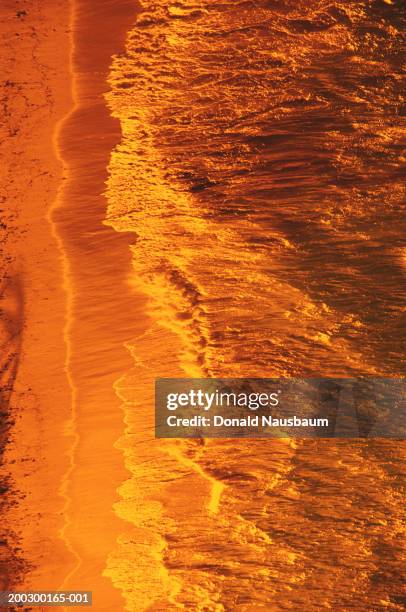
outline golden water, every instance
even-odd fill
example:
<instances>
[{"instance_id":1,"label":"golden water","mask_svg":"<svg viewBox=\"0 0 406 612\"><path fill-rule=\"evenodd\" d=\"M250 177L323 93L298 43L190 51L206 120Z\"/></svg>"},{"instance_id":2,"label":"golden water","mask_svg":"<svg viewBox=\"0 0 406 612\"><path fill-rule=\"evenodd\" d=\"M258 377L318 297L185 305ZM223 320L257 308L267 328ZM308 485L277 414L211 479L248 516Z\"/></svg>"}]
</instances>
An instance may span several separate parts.
<instances>
[{"instance_id":1,"label":"golden water","mask_svg":"<svg viewBox=\"0 0 406 612\"><path fill-rule=\"evenodd\" d=\"M124 452L130 477L121 487L116 513L128 523L128 530L110 556L106 572L125 593L128 609L170 610L180 608L203 610L361 610L402 609L402 462L405 444L383 440L246 441L157 441L153 434L153 381L156 376L302 376L405 375L402 354L405 326L402 310L405 287L405 243L401 145L405 127L402 120L401 49L402 12L400 2L303 0L275 1L145 0L133 29L128 33L126 53L115 58L110 75L109 108L122 125L123 139L113 152L109 168L107 224L119 232L134 232L132 286L148 298L149 327L140 336L126 340L135 366L117 381L116 390L124 404L126 431L116 445Z\"/></svg>"}]
</instances>

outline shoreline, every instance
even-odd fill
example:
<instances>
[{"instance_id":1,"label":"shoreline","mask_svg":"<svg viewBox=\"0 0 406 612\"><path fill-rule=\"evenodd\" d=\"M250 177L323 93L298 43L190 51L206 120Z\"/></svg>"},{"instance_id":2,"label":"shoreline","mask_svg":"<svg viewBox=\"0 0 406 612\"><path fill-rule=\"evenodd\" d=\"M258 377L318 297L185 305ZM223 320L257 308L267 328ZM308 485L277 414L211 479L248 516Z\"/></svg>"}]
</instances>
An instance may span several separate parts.
<instances>
[{"instance_id":1,"label":"shoreline","mask_svg":"<svg viewBox=\"0 0 406 612\"><path fill-rule=\"evenodd\" d=\"M133 362L124 342L144 329L141 297L135 294L128 280L131 264L130 244L134 234L121 235L103 224L107 205L103 194L111 150L121 139L120 123L111 117L104 99L111 56L124 48L126 32L135 20L136 6L133 0L104 1L72 0L69 6L57 0L50 15L37 0L33 0L20 11L17 5L4 22L4 35L13 47L14 58L9 58L13 84L27 103L19 115L19 97L10 116L10 134L5 152L6 159L19 160L18 168L11 163L1 185L8 189L10 220L7 276L22 280L22 290L10 292L8 310L15 319L23 317L17 338L22 336L17 373L11 403L12 418L10 439L5 450L3 473L10 474L15 487L8 493L5 519L12 562L2 545L1 566L6 566L10 577L3 584L27 590L82 588L94 591L93 600L98 609L122 609L123 601L119 590L103 575L108 555L126 524L114 514L118 486L128 477L121 452L113 447L124 429L123 414L113 384ZM18 37L16 50L12 30L15 25Z\"/></svg>"},{"instance_id":2,"label":"shoreline","mask_svg":"<svg viewBox=\"0 0 406 612\"><path fill-rule=\"evenodd\" d=\"M67 348L67 371L73 392L72 415L69 427L74 439L70 451L70 464L62 485L67 519L61 534L77 560L61 585L63 589L85 588L94 591L93 600L98 609L119 609L124 606L121 594L104 574L107 559L125 525L114 513L113 505L117 500L117 488L127 477L122 455L114 446L124 427L120 402L113 388L118 375L132 366L131 357L123 344L142 327L141 302L127 282L131 261L129 245L133 235L122 236L103 224L107 203L103 194L111 151L121 140L120 123L111 117L104 99L108 86L106 81L112 56L123 49L127 32L136 17L134 2L123 2L78 0L72 5L72 34L71 79L74 105L59 126L57 141L58 154L64 163L65 179L50 215L62 245L68 301L65 337ZM134 311L141 315L134 331Z\"/></svg>"},{"instance_id":3,"label":"shoreline","mask_svg":"<svg viewBox=\"0 0 406 612\"><path fill-rule=\"evenodd\" d=\"M37 0L9 0L4 10L7 55L4 85L5 136L0 148L10 165L3 178L1 198L7 203L0 334L6 345L1 374L4 426L9 439L5 449L5 480L0 484L8 533L0 538L0 569L7 568L2 587L15 590L92 590L96 610L250 609L327 607L334 609L401 608L402 462L405 448L393 439L296 440L292 439L156 439L154 433L154 378L211 374L203 368L212 354L215 374L263 372L266 367L327 367L331 331L333 367L340 354L348 357L350 344L333 345L342 332L340 312L301 298L300 286L283 282L283 264L317 282L313 295L323 294L325 278L309 274L317 253L301 208L291 222L303 239L294 258L278 259L278 252L292 243L265 227L272 246L265 276L255 254L263 247L265 217L250 199L246 226L240 205L244 198L236 167L221 164L254 127L262 138L262 125L244 125L244 134L227 130L206 149L205 136L217 125L212 111L205 115L211 92L228 93L207 78L207 63L226 77L241 40L231 5L229 19L223 23L224 7L208 6L193 37L188 39L189 15L171 6L165 18L158 3L134 28L137 0L53 0L50 12ZM302 154L305 173L295 166L296 119L285 126L293 139L269 152L278 185L281 181L311 187L312 141ZM356 245L343 256L342 267L334 267L337 244L353 244L348 228L335 240L322 243L330 256L320 259L331 271L344 273L336 287L353 290L346 265L377 254ZM232 180L225 212L210 195L221 183L199 175L207 149L210 171L218 161L220 179ZM253 172L250 194L267 178L261 162L268 149L257 150L260 174ZM288 10L282 25L294 45L306 41L294 30ZM377 356L393 346L389 335L395 320L389 318ZM173 146L185 156L186 182L176 182L179 169ZM253 51L262 50L255 7L246 7L255 24ZM198 78L198 95L185 106L182 102ZM348 329L362 330L362 319L345 319ZM366 324L364 337L380 335L381 320L375 330ZM398 302L381 300L376 315ZM315 135L327 116L315 114ZM355 207L348 219L355 222L364 208ZM373 277L363 265L367 292ZM348 95L361 81L348 79ZM382 179L398 176L382 166ZM384 262L381 279L395 269ZM286 213L276 197L275 216ZM261 235L253 234L256 209ZM359 227L367 227L376 218L367 216ZM385 215L381 218L395 224L396 213ZM206 188L213 215L204 206ZM323 76L331 76L330 66L321 66ZM295 331L294 343L289 344L289 328ZM331 125L342 126L334 112ZM172 72L186 78L170 80Z\"/></svg>"}]
</instances>

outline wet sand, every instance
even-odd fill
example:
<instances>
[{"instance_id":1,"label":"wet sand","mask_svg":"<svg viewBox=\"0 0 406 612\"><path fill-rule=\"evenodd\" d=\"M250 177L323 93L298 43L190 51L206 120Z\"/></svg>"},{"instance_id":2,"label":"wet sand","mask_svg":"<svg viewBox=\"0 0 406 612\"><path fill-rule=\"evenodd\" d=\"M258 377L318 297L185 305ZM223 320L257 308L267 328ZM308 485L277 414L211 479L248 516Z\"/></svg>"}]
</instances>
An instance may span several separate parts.
<instances>
[{"instance_id":1,"label":"wet sand","mask_svg":"<svg viewBox=\"0 0 406 612\"><path fill-rule=\"evenodd\" d=\"M9 312L20 321L18 338L23 336L12 403L16 420L5 456L5 473L11 472L16 493L9 498L8 535L14 555L13 577L20 589L93 589L96 609L122 609L122 600L109 579L102 576L107 556L123 524L113 514L116 489L126 476L120 452L111 450L122 429L123 416L112 384L132 360L123 343L142 329L142 302L127 282L130 263L129 245L134 235L121 235L103 224L106 206L103 193L110 150L120 141L120 124L109 116L103 97L111 56L121 51L135 11L133 1L76 1L70 8L61 2L53 2L52 13L33 0L21 13L18 2L7 5L5 30L16 59L8 68L18 85L6 85L13 93L10 132L17 120L17 137L11 134L6 154L10 160L18 159L18 171L12 163L4 182L15 230L10 236L10 262L6 275L20 279L19 291L13 289ZM26 575L23 581L16 573L17 562Z\"/></svg>"},{"instance_id":2,"label":"wet sand","mask_svg":"<svg viewBox=\"0 0 406 612\"><path fill-rule=\"evenodd\" d=\"M63 582L63 589L81 588L93 590L96 609L121 609L123 605L120 594L103 574L107 556L116 541L122 525L113 512L113 504L117 499L116 489L126 476L120 451L112 449L123 428L123 415L113 386L120 373L131 365L131 358L123 343L142 329L142 305L127 281L130 267L129 243L134 239L132 235L120 235L103 224L107 204L103 195L111 149L121 140L119 123L110 117L103 95L107 91L106 79L112 55L123 50L126 33L135 15L134 2L104 2L76 1L72 18L73 36L72 74L74 107L61 125L57 141L59 153L64 163L66 180L51 216L62 245L64 257L64 269L68 292L68 306L66 334L68 357L68 372L73 396L71 424L74 440L71 450L71 466L65 481L67 524L62 534L76 555L76 563Z\"/></svg>"}]
</instances>

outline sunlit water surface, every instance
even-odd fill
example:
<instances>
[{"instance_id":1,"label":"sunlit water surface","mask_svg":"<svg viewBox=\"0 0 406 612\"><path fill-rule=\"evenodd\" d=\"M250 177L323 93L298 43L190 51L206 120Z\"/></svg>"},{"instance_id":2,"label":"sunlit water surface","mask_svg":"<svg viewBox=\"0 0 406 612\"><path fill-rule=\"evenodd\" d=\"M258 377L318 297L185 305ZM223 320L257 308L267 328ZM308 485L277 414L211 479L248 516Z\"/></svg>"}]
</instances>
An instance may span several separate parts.
<instances>
[{"instance_id":1,"label":"sunlit water surface","mask_svg":"<svg viewBox=\"0 0 406 612\"><path fill-rule=\"evenodd\" d=\"M127 340L136 365L116 385L125 405L127 431L118 444L124 450L132 476L123 486L117 512L133 525L133 537L125 537L110 557L108 572L125 591L130 609L256 610L261 609L402 610L402 462L406 447L395 441L253 441L166 442L153 440L152 382L156 376L306 376L405 375L402 360L405 326L402 314L405 286L405 231L401 169L402 141L401 32L403 25L400 2L310 0L258 1L179 0L146 2L128 38L126 54L116 57L111 70L108 104L122 125L123 139L112 155L107 193L109 205L106 221L118 231L134 231L132 284L148 297L150 326L144 335Z\"/></svg>"}]
</instances>

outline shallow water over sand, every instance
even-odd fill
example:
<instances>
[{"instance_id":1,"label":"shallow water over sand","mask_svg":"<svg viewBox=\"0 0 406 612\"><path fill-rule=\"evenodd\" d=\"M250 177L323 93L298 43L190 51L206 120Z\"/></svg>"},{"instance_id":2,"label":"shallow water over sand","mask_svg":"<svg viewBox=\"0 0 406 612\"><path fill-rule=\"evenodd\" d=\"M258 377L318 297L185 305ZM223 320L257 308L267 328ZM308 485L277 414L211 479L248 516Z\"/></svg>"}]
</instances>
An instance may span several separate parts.
<instances>
[{"instance_id":1,"label":"shallow water over sand","mask_svg":"<svg viewBox=\"0 0 406 612\"><path fill-rule=\"evenodd\" d=\"M204 375L221 377L403 375L402 354L405 326L401 308L405 295L404 190L401 179L402 100L400 80L400 2L225 2L184 0L176 2L142 2L144 9L128 36L126 53L115 58L110 75L109 107L122 124L123 139L113 152L109 169L107 223L119 231L134 231L132 284L148 298L149 328L138 337L127 339L136 366L115 385L124 402L127 430L119 441L132 476L122 487L117 513L134 527L110 556L108 573L125 592L130 609L168 610L183 607L202 610L315 609L401 610L402 545L401 499L403 444L389 441L251 441L168 442L153 440L152 387L155 376Z\"/></svg>"}]
</instances>

